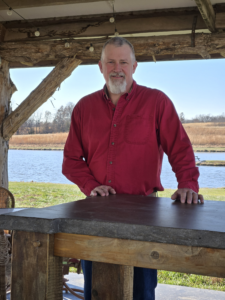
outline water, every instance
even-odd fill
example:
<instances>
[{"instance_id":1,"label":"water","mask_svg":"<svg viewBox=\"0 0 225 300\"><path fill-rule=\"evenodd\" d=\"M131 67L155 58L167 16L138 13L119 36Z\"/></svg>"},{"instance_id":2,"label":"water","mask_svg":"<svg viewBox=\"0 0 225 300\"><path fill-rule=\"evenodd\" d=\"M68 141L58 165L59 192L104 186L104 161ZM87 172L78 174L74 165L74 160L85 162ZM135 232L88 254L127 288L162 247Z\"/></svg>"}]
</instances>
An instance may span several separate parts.
<instances>
[{"instance_id":1,"label":"water","mask_svg":"<svg viewBox=\"0 0 225 300\"><path fill-rule=\"evenodd\" d=\"M61 173L63 156L63 152L61 151L16 150L9 150L9 181L21 181L28 182L32 181L39 182L64 183L68 184L72 183L66 179ZM207 187L212 188L221 187L225 187L225 167L217 167L199 166L200 173L200 177L199 181L200 187ZM165 154L164 158L161 178L164 188L171 188L175 189L177 186L177 181ZM225 153L195 153L201 160L225 160Z\"/></svg>"}]
</instances>

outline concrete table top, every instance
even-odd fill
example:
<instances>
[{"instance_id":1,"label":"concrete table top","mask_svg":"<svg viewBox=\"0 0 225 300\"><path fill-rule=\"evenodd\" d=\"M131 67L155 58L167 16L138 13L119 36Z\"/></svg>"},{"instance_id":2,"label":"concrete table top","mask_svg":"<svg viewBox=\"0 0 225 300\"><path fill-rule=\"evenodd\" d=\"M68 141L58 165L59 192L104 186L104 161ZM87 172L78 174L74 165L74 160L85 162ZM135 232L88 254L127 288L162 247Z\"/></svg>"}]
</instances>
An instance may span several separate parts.
<instances>
[{"instance_id":1,"label":"concrete table top","mask_svg":"<svg viewBox=\"0 0 225 300\"><path fill-rule=\"evenodd\" d=\"M145 241L174 244L225 249L225 203L217 201L205 201L205 204L182 204L178 201L173 201L168 198L157 198L141 196L123 195L111 195L107 197L92 197L82 200L40 209L31 208L14 212L1 214L0 221L0 228L27 231L31 231L51 234L59 232L79 234Z\"/></svg>"}]
</instances>

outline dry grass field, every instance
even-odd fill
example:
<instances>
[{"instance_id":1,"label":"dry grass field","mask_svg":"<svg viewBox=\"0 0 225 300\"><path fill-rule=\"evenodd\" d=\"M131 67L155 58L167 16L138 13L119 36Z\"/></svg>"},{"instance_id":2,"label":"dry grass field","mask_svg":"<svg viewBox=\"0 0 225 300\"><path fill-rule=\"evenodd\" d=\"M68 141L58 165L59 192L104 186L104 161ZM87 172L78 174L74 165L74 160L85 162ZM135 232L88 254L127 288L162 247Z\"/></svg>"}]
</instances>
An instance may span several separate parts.
<instances>
[{"instance_id":1,"label":"dry grass field","mask_svg":"<svg viewBox=\"0 0 225 300\"><path fill-rule=\"evenodd\" d=\"M9 142L9 145L10 149L36 149L34 150L44 149L49 150L47 149L58 150L63 149L65 143L68 135L68 133L54 133L52 134L42 134L22 135L13 135Z\"/></svg>"},{"instance_id":2,"label":"dry grass field","mask_svg":"<svg viewBox=\"0 0 225 300\"><path fill-rule=\"evenodd\" d=\"M225 151L225 123L189 123L183 125L191 141L194 148L202 149L203 148L207 149L214 148L221 149ZM51 149L56 150L63 149L68 133L55 133L53 134L44 134L22 135L14 135L10 140L9 144L11 149Z\"/></svg>"},{"instance_id":3,"label":"dry grass field","mask_svg":"<svg viewBox=\"0 0 225 300\"><path fill-rule=\"evenodd\" d=\"M189 124L184 124L184 127L191 141L193 146L198 146L219 147L225 147L225 123L187 123Z\"/></svg>"}]
</instances>

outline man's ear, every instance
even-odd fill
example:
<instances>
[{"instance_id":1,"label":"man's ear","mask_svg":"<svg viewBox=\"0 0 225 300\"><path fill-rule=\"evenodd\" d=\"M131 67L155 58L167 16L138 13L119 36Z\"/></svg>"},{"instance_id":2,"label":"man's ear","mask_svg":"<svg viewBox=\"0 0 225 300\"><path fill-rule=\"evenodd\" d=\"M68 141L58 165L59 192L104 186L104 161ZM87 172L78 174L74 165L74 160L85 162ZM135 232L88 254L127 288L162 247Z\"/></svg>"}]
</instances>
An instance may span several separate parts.
<instances>
[{"instance_id":1,"label":"man's ear","mask_svg":"<svg viewBox=\"0 0 225 300\"><path fill-rule=\"evenodd\" d=\"M138 65L136 60L133 65L133 75L135 72Z\"/></svg>"},{"instance_id":2,"label":"man's ear","mask_svg":"<svg viewBox=\"0 0 225 300\"><path fill-rule=\"evenodd\" d=\"M101 73L103 73L102 66L102 64L101 59L98 63L99 68Z\"/></svg>"}]
</instances>

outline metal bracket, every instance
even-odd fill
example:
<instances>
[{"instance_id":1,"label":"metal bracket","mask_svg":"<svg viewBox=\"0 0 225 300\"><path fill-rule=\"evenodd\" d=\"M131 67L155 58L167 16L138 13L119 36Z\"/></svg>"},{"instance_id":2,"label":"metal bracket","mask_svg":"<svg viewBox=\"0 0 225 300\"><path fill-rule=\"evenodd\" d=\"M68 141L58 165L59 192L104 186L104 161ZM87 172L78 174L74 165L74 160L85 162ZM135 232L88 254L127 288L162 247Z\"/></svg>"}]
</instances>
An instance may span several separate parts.
<instances>
[{"instance_id":1,"label":"metal bracket","mask_svg":"<svg viewBox=\"0 0 225 300\"><path fill-rule=\"evenodd\" d=\"M191 47L195 47L195 33L197 21L198 16L194 16L193 19L192 27L191 42Z\"/></svg>"}]
</instances>

